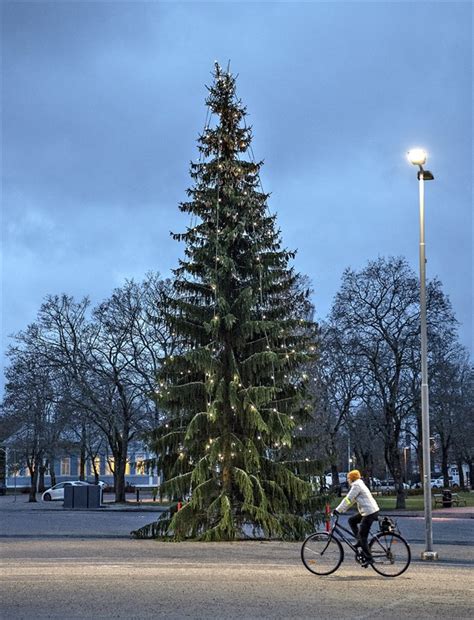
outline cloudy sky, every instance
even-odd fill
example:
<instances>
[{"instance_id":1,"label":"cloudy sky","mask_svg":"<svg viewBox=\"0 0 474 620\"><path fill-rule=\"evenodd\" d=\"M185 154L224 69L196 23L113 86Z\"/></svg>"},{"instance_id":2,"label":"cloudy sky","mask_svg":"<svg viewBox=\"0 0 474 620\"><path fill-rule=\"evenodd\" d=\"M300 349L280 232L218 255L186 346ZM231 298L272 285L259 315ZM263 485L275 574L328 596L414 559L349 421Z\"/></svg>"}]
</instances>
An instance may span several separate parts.
<instances>
[{"instance_id":1,"label":"cloudy sky","mask_svg":"<svg viewBox=\"0 0 474 620\"><path fill-rule=\"evenodd\" d=\"M2 283L2 351L8 344L7 336L33 321L44 295L64 292L98 302L129 277L139 278L151 269L169 275L184 247L169 238L169 231L183 231L189 219L176 208L189 184L189 161L197 156L195 141L205 122L204 98L215 58L238 74L238 93L247 105L255 137L253 146L256 158L266 160L261 176L265 191L271 192L270 209L277 213L286 247L297 249L296 268L313 279L318 317L326 316L345 267L359 268L379 255L403 255L418 270L418 200L416 170L407 163L404 155L410 146L424 145L430 154L429 167L437 179L426 187L428 277L439 276L459 318L461 341L472 350L472 184L471 67L472 9L471 2L109 2L95 1L24 2L2 1Z\"/></svg>"}]
</instances>

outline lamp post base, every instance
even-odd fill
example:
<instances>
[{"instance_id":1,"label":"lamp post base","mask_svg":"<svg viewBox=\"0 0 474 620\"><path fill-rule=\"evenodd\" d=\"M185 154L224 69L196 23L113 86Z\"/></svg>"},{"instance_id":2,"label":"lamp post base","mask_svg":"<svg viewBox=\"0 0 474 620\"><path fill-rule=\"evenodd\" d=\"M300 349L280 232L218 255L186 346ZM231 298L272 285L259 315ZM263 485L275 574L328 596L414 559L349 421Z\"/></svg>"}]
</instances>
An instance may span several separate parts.
<instances>
[{"instance_id":1,"label":"lamp post base","mask_svg":"<svg viewBox=\"0 0 474 620\"><path fill-rule=\"evenodd\" d=\"M423 551L421 554L421 559L427 561L436 561L439 559L438 554L437 552L433 551Z\"/></svg>"}]
</instances>

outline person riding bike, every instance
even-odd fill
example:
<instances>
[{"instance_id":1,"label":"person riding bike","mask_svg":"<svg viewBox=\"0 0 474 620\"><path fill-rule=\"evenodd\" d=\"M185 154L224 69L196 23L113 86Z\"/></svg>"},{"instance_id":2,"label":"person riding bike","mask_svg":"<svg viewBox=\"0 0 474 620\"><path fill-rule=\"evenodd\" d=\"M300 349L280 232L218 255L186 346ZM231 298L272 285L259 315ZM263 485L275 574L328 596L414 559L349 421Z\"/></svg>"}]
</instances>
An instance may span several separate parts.
<instances>
[{"instance_id":1,"label":"person riding bike","mask_svg":"<svg viewBox=\"0 0 474 620\"><path fill-rule=\"evenodd\" d=\"M356 538L360 542L355 546L360 546L368 562L372 561L372 557L367 544L369 531L372 523L378 519L379 513L379 507L368 488L363 481L359 470L351 470L347 476L350 487L349 492L336 508L333 512L337 515L346 512L352 505L355 501L357 503L358 513L349 518L348 522Z\"/></svg>"}]
</instances>

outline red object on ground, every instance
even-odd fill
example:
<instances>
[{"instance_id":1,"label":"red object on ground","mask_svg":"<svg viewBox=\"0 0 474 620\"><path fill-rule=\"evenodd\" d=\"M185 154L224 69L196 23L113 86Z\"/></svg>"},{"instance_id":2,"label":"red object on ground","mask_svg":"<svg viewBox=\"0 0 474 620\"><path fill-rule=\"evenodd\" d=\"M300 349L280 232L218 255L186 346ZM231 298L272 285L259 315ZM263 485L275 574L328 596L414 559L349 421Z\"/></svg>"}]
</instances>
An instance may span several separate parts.
<instances>
[{"instance_id":1,"label":"red object on ground","mask_svg":"<svg viewBox=\"0 0 474 620\"><path fill-rule=\"evenodd\" d=\"M177 509L178 511L181 510L182 506L182 502L180 501L178 501L177 505Z\"/></svg>"},{"instance_id":2,"label":"red object on ground","mask_svg":"<svg viewBox=\"0 0 474 620\"><path fill-rule=\"evenodd\" d=\"M331 510L330 512L330 507L329 503L326 503L325 508L325 514L326 532L329 532L330 530L330 516Z\"/></svg>"}]
</instances>

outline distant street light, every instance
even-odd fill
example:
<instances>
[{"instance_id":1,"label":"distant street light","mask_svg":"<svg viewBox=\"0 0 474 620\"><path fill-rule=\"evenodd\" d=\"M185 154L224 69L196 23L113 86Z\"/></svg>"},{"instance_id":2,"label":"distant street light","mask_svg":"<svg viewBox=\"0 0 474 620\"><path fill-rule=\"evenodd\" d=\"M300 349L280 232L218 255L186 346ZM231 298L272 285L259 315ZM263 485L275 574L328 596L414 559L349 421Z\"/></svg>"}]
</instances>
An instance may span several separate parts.
<instances>
[{"instance_id":1,"label":"distant street light","mask_svg":"<svg viewBox=\"0 0 474 620\"><path fill-rule=\"evenodd\" d=\"M420 280L420 311L421 345L421 363L422 379L421 388L422 422L423 476L424 506L426 549L421 553L421 560L438 560L438 553L433 550L432 515L431 480L430 445L428 376L427 363L427 338L426 315L426 268L425 245L424 204L424 181L433 180L434 176L428 170L424 170L423 166L427 159L427 152L420 148L413 148L407 154L408 161L419 168L417 175L419 182L420 243L419 248Z\"/></svg>"}]
</instances>

